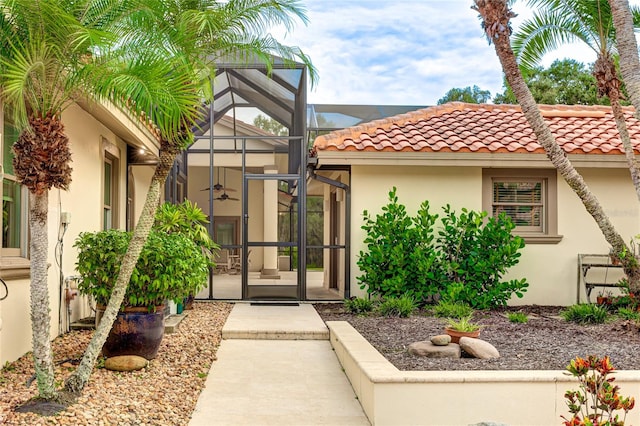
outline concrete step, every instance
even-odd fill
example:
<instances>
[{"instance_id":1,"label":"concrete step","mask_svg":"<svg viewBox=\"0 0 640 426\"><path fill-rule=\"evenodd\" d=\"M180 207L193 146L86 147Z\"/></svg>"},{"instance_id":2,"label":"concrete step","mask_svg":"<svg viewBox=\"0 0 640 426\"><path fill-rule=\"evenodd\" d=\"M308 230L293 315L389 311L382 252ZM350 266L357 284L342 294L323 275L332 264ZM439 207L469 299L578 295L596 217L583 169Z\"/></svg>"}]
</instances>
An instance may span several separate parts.
<instances>
[{"instance_id":1,"label":"concrete step","mask_svg":"<svg viewBox=\"0 0 640 426\"><path fill-rule=\"evenodd\" d=\"M277 340L329 340L329 332L324 323L311 304L274 304L258 303L254 304L244 303L236 303L233 308L222 330L222 339Z\"/></svg>"}]
</instances>

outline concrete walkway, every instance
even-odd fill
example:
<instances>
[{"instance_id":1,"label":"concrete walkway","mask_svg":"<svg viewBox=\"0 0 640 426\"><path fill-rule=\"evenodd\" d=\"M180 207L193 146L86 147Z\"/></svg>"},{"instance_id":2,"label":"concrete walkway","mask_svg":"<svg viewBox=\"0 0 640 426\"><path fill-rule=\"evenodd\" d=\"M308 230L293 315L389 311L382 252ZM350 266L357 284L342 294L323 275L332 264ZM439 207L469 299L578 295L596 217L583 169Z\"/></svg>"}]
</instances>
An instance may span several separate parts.
<instances>
[{"instance_id":1,"label":"concrete walkway","mask_svg":"<svg viewBox=\"0 0 640 426\"><path fill-rule=\"evenodd\" d=\"M370 425L328 341L328 330L311 304L284 306L254 305L238 303L234 307L222 331L223 340L217 354L217 360L213 364L189 425L194 426L227 425Z\"/></svg>"}]
</instances>

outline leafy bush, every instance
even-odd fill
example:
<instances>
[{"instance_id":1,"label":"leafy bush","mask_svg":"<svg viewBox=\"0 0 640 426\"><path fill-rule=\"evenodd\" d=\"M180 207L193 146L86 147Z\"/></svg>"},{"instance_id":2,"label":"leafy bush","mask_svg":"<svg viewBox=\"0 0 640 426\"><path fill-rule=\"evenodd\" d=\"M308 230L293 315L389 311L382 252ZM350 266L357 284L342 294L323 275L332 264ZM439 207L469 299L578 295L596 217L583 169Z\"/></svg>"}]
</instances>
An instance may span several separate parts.
<instances>
[{"instance_id":1,"label":"leafy bush","mask_svg":"<svg viewBox=\"0 0 640 426\"><path fill-rule=\"evenodd\" d=\"M414 299L409 295L404 295L398 298L392 297L387 298L380 303L377 309L380 314L387 317L408 317L417 309Z\"/></svg>"},{"instance_id":2,"label":"leafy bush","mask_svg":"<svg viewBox=\"0 0 640 426\"><path fill-rule=\"evenodd\" d=\"M568 418L561 416L566 426L583 425L600 425L621 426L625 424L627 414L635 406L634 397L624 397L619 393L620 387L612 384L615 378L609 376L615 371L608 356L601 358L590 356L586 359L577 357L571 361L567 367L568 373L577 378L579 382L579 391L566 391L565 396L567 405L572 416ZM623 411L622 420L616 411Z\"/></svg>"},{"instance_id":3,"label":"leafy bush","mask_svg":"<svg viewBox=\"0 0 640 426\"><path fill-rule=\"evenodd\" d=\"M367 288L368 293L388 297L400 297L406 294L413 296L417 301L421 302L438 293L441 289L439 276L436 275L437 269L433 267L437 254L434 248L434 234L433 227L438 216L429 214L429 202L422 203L416 217L412 218L408 216L405 206L398 203L395 186L389 193L389 203L382 208L383 213L378 215L373 219L368 211L364 210L364 223L361 228L366 231L367 235L364 241L367 247L367 252L360 251L357 263L362 273L358 280L362 289Z\"/></svg>"},{"instance_id":4,"label":"leafy bush","mask_svg":"<svg viewBox=\"0 0 640 426\"><path fill-rule=\"evenodd\" d=\"M150 307L162 305L167 299L179 301L191 294L197 293L206 283L208 275L208 260L200 249L191 239L179 234L168 234L157 232L151 232L133 272L124 297L123 307ZM131 237L131 233L117 230L110 230L92 233L81 233L73 246L78 248L78 260L76 265L78 272L82 277L79 288L82 293L93 296L99 305L107 305Z\"/></svg>"},{"instance_id":5,"label":"leafy bush","mask_svg":"<svg viewBox=\"0 0 640 426\"><path fill-rule=\"evenodd\" d=\"M442 300L433 308L433 313L436 317L447 318L462 318L467 317L473 314L473 309L469 306L463 303L459 302L453 302Z\"/></svg>"},{"instance_id":6,"label":"leafy bush","mask_svg":"<svg viewBox=\"0 0 640 426\"><path fill-rule=\"evenodd\" d=\"M345 299L344 302L344 307L347 312L355 314L365 314L373 310L373 301L367 298L359 298L353 297L355 298Z\"/></svg>"},{"instance_id":7,"label":"leafy bush","mask_svg":"<svg viewBox=\"0 0 640 426\"><path fill-rule=\"evenodd\" d=\"M512 294L521 297L528 286L525 279L502 282L501 278L507 270L518 262L524 243L520 237L510 234L515 226L506 215L502 214L497 218L487 218L487 214L464 210L458 215L448 206L444 207L444 216L436 233L438 214L430 214L428 200L422 203L415 217L409 217L405 205L399 204L395 186L389 193L389 203L382 207L382 213L372 217L368 211L364 211L364 225L366 250L360 251L357 263L362 273L358 280L362 289L367 289L368 293L385 297L399 297L404 294L408 294L421 304L440 296L448 302L462 302L476 309L485 309L506 304Z\"/></svg>"},{"instance_id":8,"label":"leafy bush","mask_svg":"<svg viewBox=\"0 0 640 426\"><path fill-rule=\"evenodd\" d=\"M167 202L159 207L156 213L153 228L156 231L167 233L175 233L183 235L191 239L202 251L210 262L210 266L215 268L214 255L219 247L210 236L207 227L205 226L208 222L207 216L196 204L192 204L189 200L185 200L182 204L175 204Z\"/></svg>"},{"instance_id":9,"label":"leafy bush","mask_svg":"<svg viewBox=\"0 0 640 426\"><path fill-rule=\"evenodd\" d=\"M528 317L526 313L520 312L508 312L507 315L508 320L512 323L527 323L528 321Z\"/></svg>"},{"instance_id":10,"label":"leafy bush","mask_svg":"<svg viewBox=\"0 0 640 426\"><path fill-rule=\"evenodd\" d=\"M505 214L501 214L496 218L487 216L486 212L479 213L465 209L458 215L447 205L444 209L444 215L442 219L442 228L439 232L437 246L442 253L440 266L448 280L449 286L454 285L459 290L452 300L464 302L477 309L486 309L507 304L510 297L514 294L520 298L528 286L526 279L501 281L501 277L506 273L507 269L518 263L520 255L518 251L524 247L523 239L510 233L516 227Z\"/></svg>"},{"instance_id":11,"label":"leafy bush","mask_svg":"<svg viewBox=\"0 0 640 426\"><path fill-rule=\"evenodd\" d=\"M581 324L600 324L605 322L609 314L606 308L593 304L575 304L562 311L561 315L565 320Z\"/></svg>"}]
</instances>

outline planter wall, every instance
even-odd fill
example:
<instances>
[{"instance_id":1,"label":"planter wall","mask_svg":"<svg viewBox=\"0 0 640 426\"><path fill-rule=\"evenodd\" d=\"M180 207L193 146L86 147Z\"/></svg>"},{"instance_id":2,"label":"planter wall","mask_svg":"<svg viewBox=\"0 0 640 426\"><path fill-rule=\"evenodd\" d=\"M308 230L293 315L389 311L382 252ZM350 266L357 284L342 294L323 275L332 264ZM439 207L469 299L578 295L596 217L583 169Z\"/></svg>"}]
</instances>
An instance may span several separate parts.
<instances>
[{"instance_id":1,"label":"planter wall","mask_svg":"<svg viewBox=\"0 0 640 426\"><path fill-rule=\"evenodd\" d=\"M561 424L561 415L569 416L564 396L566 390L576 390L578 386L577 380L561 371L400 371L389 362L346 321L327 321L330 332L330 341L362 407L372 425L464 425L475 424L548 425ZM640 390L640 370L615 372L615 384L620 386L622 394L637 396ZM636 406L627 417L627 424L640 424L640 411Z\"/></svg>"},{"instance_id":2,"label":"planter wall","mask_svg":"<svg viewBox=\"0 0 640 426\"><path fill-rule=\"evenodd\" d=\"M161 342L164 335L164 306L157 307L155 312L148 312L148 308L130 308L119 312L107 339L102 349L103 356L112 357L122 355L137 355L150 360L156 357ZM104 308L96 308L96 326L104 315Z\"/></svg>"}]
</instances>

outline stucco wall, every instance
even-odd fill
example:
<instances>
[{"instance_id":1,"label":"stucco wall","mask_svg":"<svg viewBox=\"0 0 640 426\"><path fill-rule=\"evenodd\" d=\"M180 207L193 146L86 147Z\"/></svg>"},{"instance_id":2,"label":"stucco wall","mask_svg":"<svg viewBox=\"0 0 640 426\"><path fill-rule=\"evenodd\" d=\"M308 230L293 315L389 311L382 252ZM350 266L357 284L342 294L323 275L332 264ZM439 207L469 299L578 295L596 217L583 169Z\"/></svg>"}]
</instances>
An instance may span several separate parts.
<instances>
[{"instance_id":1,"label":"stucco wall","mask_svg":"<svg viewBox=\"0 0 640 426\"><path fill-rule=\"evenodd\" d=\"M357 264L358 252L363 249L364 231L360 228L362 224L362 213L366 208L373 215L381 212L380 208L387 203L389 190L395 185L400 202L406 206L410 215L414 215L422 201L429 200L431 213L441 212L441 205L450 204L456 211L463 207L476 210L482 210L482 167L380 166L353 166L351 180L352 202L352 213L351 287L353 295L363 295L364 291L359 289L357 278L360 274ZM595 223L585 210L578 198L562 179L558 177L558 234L565 236L559 244L530 244L525 247L519 264L511 270L505 278L527 278L530 286L523 299L512 299L511 304L552 304L567 305L576 303L577 279L577 253L608 253L608 245ZM631 184L628 171L624 169L591 169L580 169L590 188L600 200L615 226L626 240L640 233L640 215L634 190Z\"/></svg>"},{"instance_id":2,"label":"stucco wall","mask_svg":"<svg viewBox=\"0 0 640 426\"><path fill-rule=\"evenodd\" d=\"M68 191L53 189L49 194L48 252L49 262L48 281L51 317L51 338L55 337L59 334L60 307L59 296L61 277L60 267L55 256L59 233L61 211L70 213L70 223L62 240L62 273L64 277L75 275L76 249L72 246L80 232L101 230L102 226L102 176L103 146L105 141L120 153L119 184L120 198L116 206L119 219L118 224L122 229L125 225L126 211L126 145L112 132L84 110L76 106L72 106L63 114L63 120L70 143L72 154L72 182ZM13 360L31 350L31 331L29 297L29 279L9 280L9 297L0 303L3 326L0 332L0 363ZM91 314L86 302L77 298L72 303L71 321ZM66 311L63 307L63 328L66 324ZM139 190L138 195L144 198L144 194Z\"/></svg>"}]
</instances>

